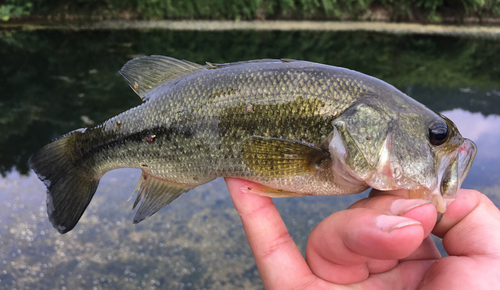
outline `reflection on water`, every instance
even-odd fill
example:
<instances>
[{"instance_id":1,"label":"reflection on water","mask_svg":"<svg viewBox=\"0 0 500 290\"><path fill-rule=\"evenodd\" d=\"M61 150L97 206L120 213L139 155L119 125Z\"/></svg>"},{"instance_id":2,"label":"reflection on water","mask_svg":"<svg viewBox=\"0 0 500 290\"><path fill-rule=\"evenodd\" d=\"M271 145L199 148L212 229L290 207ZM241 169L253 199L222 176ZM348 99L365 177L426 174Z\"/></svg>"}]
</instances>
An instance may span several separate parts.
<instances>
[{"instance_id":1,"label":"reflection on water","mask_svg":"<svg viewBox=\"0 0 500 290\"><path fill-rule=\"evenodd\" d=\"M497 148L500 141L500 83L500 68L491 64L500 62L500 47L496 41L432 36L401 36L362 32L257 32L125 31L75 32L38 31L13 33L0 32L0 85L2 92L0 103L0 173L5 175L0 181L0 289L261 289L262 285L238 216L231 202L223 180L219 179L183 195L173 203L139 224L132 225L131 202L127 202L139 177L138 170L122 169L107 173L101 181L97 192L84 215L74 230L64 235L58 234L47 219L44 186L28 169L26 163L31 153L51 139L92 122L98 123L141 102L116 72L127 60L136 55L163 54L200 63L205 61L222 62L263 58L287 58L304 59L347 67L384 79L433 109L441 112L455 122L463 135L473 140L478 146L478 155L463 186L483 190L499 207L500 203L500 154ZM303 252L311 228L334 211L344 209L357 200L367 196L366 192L358 195L334 197L302 197L275 200L292 236Z\"/></svg>"}]
</instances>

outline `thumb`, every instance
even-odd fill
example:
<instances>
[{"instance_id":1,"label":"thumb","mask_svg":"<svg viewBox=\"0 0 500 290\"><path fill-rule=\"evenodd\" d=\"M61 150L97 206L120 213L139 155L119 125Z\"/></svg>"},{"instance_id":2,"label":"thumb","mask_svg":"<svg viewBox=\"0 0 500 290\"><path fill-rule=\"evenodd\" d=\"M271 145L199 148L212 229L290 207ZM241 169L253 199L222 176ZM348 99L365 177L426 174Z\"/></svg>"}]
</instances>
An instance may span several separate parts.
<instances>
[{"instance_id":1,"label":"thumb","mask_svg":"<svg viewBox=\"0 0 500 290\"><path fill-rule=\"evenodd\" d=\"M436 226L433 231L435 235L443 238L443 245L450 256L462 256L489 255L500 256L500 224L500 210L485 195L474 190L469 190L461 189L456 199L449 206L442 220Z\"/></svg>"}]
</instances>

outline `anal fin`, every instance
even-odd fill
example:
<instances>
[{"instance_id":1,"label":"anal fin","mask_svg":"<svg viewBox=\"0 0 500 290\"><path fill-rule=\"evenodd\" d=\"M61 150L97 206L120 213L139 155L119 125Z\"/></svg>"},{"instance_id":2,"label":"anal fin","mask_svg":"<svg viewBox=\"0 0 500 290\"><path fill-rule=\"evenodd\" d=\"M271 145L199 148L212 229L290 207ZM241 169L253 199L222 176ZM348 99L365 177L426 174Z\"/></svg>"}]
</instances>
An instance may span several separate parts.
<instances>
[{"instance_id":1,"label":"anal fin","mask_svg":"<svg viewBox=\"0 0 500 290\"><path fill-rule=\"evenodd\" d=\"M133 223L136 224L148 217L154 214L159 210L173 201L182 194L192 189L189 185L171 182L150 175L143 171L135 190L138 194L133 206L133 210L140 203L139 207L134 217Z\"/></svg>"}]
</instances>

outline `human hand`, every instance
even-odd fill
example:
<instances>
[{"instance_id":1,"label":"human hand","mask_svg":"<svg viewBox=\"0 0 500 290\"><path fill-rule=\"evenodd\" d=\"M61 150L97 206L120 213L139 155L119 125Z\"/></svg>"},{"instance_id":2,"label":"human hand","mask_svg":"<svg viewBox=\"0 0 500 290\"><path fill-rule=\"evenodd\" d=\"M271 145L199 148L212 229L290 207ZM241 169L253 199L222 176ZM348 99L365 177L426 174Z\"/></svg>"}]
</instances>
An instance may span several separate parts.
<instances>
[{"instance_id":1,"label":"human hand","mask_svg":"<svg viewBox=\"0 0 500 290\"><path fill-rule=\"evenodd\" d=\"M487 197L477 191L461 189L455 202L450 204L440 223L433 229L437 215L434 205L422 200L410 200L373 190L370 197L357 202L346 210L333 213L314 228L310 235L306 248L305 260L290 236L280 215L270 198L242 192L240 188L255 187L252 182L239 179L225 178L236 209L239 213L262 280L266 289L494 289L500 287L500 211ZM428 233L432 232L442 238L444 247L450 256L442 258Z\"/></svg>"}]
</instances>

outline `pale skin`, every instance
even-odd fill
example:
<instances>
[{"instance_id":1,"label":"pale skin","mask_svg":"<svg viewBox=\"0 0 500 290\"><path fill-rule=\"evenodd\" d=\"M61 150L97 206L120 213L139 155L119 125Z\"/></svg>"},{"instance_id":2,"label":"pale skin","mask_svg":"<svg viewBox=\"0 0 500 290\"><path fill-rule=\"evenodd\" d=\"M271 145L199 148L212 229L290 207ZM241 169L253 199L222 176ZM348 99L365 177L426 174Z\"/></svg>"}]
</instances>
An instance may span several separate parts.
<instances>
[{"instance_id":1,"label":"pale skin","mask_svg":"<svg viewBox=\"0 0 500 290\"><path fill-rule=\"evenodd\" d=\"M500 211L485 195L473 190L461 189L455 201L450 204L440 223L435 226L437 213L433 205L423 200L410 200L373 190L368 198L358 201L347 209L332 214L315 227L310 234L304 258L291 238L283 221L271 198L245 192L239 189L256 186L252 182L233 178L225 178L234 204L239 213L262 280L266 289L460 289L498 289L500 285ZM442 258L430 236L431 232L443 239L443 245L450 256Z\"/></svg>"}]
</instances>

